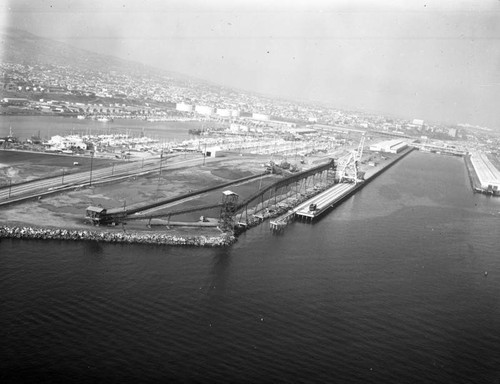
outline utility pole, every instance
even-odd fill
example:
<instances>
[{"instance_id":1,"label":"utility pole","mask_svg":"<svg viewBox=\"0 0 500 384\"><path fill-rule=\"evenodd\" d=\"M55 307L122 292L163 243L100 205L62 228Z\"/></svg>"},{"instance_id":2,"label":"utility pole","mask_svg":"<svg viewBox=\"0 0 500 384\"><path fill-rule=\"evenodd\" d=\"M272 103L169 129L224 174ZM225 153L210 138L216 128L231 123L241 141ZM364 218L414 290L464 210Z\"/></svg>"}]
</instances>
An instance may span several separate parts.
<instances>
[{"instance_id":1,"label":"utility pole","mask_svg":"<svg viewBox=\"0 0 500 384\"><path fill-rule=\"evenodd\" d=\"M90 154L91 154L90 172L90 177L89 186L93 185L92 184L92 177L93 163L94 151L92 150Z\"/></svg>"},{"instance_id":2,"label":"utility pole","mask_svg":"<svg viewBox=\"0 0 500 384\"><path fill-rule=\"evenodd\" d=\"M206 141L204 146L203 161L203 166L205 166L206 152Z\"/></svg>"},{"instance_id":3,"label":"utility pole","mask_svg":"<svg viewBox=\"0 0 500 384\"><path fill-rule=\"evenodd\" d=\"M8 196L9 198L11 197L11 193L12 179L9 179L9 192Z\"/></svg>"},{"instance_id":4,"label":"utility pole","mask_svg":"<svg viewBox=\"0 0 500 384\"><path fill-rule=\"evenodd\" d=\"M163 149L162 149L160 157L160 166L159 171L158 184L159 184L161 176L162 171L162 167L163 153Z\"/></svg>"},{"instance_id":5,"label":"utility pole","mask_svg":"<svg viewBox=\"0 0 500 384\"><path fill-rule=\"evenodd\" d=\"M62 178L61 185L65 184L64 183L64 177L65 173L64 172L64 167L62 170Z\"/></svg>"}]
</instances>

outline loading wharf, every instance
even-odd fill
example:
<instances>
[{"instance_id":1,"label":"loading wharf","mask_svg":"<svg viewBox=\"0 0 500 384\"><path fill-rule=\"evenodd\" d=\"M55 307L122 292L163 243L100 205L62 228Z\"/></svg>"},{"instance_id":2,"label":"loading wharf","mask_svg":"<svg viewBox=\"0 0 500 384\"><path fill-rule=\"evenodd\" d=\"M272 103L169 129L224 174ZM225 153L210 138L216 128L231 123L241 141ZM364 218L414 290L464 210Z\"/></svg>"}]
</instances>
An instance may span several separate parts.
<instances>
[{"instance_id":1,"label":"loading wharf","mask_svg":"<svg viewBox=\"0 0 500 384\"><path fill-rule=\"evenodd\" d=\"M361 181L350 182L343 182L337 183L324 191L303 202L296 207L270 222L270 229L273 231L281 231L290 223L297 219L305 220L311 222L320 217L326 212L340 204L356 192L404 157L415 149L410 147L399 154L395 157L382 164L380 168Z\"/></svg>"}]
</instances>

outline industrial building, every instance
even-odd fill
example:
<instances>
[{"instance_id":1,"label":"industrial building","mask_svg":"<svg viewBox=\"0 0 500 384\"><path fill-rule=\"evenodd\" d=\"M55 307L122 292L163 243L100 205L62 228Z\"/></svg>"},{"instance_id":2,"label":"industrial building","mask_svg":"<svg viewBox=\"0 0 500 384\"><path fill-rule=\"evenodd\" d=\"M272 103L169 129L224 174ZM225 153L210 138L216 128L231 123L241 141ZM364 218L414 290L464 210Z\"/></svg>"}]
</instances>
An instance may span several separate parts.
<instances>
[{"instance_id":1,"label":"industrial building","mask_svg":"<svg viewBox=\"0 0 500 384\"><path fill-rule=\"evenodd\" d=\"M240 111L232 109L218 108L217 107L216 113L218 116L223 117L234 117L236 118L240 116Z\"/></svg>"},{"instance_id":2,"label":"industrial building","mask_svg":"<svg viewBox=\"0 0 500 384\"><path fill-rule=\"evenodd\" d=\"M195 112L202 115L209 116L213 114L213 108L209 106L200 105L196 105L195 108Z\"/></svg>"},{"instance_id":3,"label":"industrial building","mask_svg":"<svg viewBox=\"0 0 500 384\"><path fill-rule=\"evenodd\" d=\"M231 117L231 110L227 109L217 108L216 113L218 116L225 117Z\"/></svg>"},{"instance_id":4,"label":"industrial building","mask_svg":"<svg viewBox=\"0 0 500 384\"><path fill-rule=\"evenodd\" d=\"M193 110L193 106L189 104L183 103L177 103L176 105L176 109L177 111L186 112L192 112Z\"/></svg>"},{"instance_id":5,"label":"industrial building","mask_svg":"<svg viewBox=\"0 0 500 384\"><path fill-rule=\"evenodd\" d=\"M480 183L480 187L484 192L489 193L496 195L500 195L500 171L491 163L486 154L478 152L471 153L470 159Z\"/></svg>"},{"instance_id":6,"label":"industrial building","mask_svg":"<svg viewBox=\"0 0 500 384\"><path fill-rule=\"evenodd\" d=\"M3 98L1 101L2 104L13 106L24 106L29 104L29 100L25 98L15 98L12 97L8 98Z\"/></svg>"},{"instance_id":7,"label":"industrial building","mask_svg":"<svg viewBox=\"0 0 500 384\"><path fill-rule=\"evenodd\" d=\"M412 124L416 126L423 127L424 123L424 121L420 119L414 119L412 122Z\"/></svg>"},{"instance_id":8,"label":"industrial building","mask_svg":"<svg viewBox=\"0 0 500 384\"><path fill-rule=\"evenodd\" d=\"M372 151L379 152L392 153L396 154L402 151L408 147L408 144L404 141L400 139L395 139L391 140L373 144L368 148Z\"/></svg>"},{"instance_id":9,"label":"industrial building","mask_svg":"<svg viewBox=\"0 0 500 384\"><path fill-rule=\"evenodd\" d=\"M88 147L84 140L79 136L75 135L61 136L57 135L50 138L44 145L46 146L46 150L57 151L72 150L76 149L87 150Z\"/></svg>"}]
</instances>

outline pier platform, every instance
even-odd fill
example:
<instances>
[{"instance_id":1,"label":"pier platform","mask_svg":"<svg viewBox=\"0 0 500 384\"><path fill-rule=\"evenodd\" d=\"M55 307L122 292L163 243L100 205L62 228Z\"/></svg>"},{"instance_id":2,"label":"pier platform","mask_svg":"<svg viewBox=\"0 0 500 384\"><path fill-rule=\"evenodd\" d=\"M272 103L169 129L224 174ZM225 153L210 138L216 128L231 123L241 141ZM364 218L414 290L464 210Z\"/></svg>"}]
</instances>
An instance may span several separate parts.
<instances>
[{"instance_id":1,"label":"pier platform","mask_svg":"<svg viewBox=\"0 0 500 384\"><path fill-rule=\"evenodd\" d=\"M488 158L486 153L474 151L469 157L466 157L466 164L474 191L497 196L500 196L500 172L491 162Z\"/></svg>"},{"instance_id":2,"label":"pier platform","mask_svg":"<svg viewBox=\"0 0 500 384\"><path fill-rule=\"evenodd\" d=\"M325 211L340 202L349 195L359 186L359 184L349 183L339 183L326 190L303 203L294 209L295 215L297 218L308 219L312 220L320 215ZM312 205L315 209L310 209Z\"/></svg>"},{"instance_id":3,"label":"pier platform","mask_svg":"<svg viewBox=\"0 0 500 384\"><path fill-rule=\"evenodd\" d=\"M307 200L285 214L270 222L270 229L274 231L281 231L291 222L296 218L308 220L312 221L320 216L328 210L339 204L388 169L397 162L413 151L416 148L410 147L391 158L387 160L376 169L371 172L366 172L364 181L356 183L339 183L332 186L326 190Z\"/></svg>"}]
</instances>

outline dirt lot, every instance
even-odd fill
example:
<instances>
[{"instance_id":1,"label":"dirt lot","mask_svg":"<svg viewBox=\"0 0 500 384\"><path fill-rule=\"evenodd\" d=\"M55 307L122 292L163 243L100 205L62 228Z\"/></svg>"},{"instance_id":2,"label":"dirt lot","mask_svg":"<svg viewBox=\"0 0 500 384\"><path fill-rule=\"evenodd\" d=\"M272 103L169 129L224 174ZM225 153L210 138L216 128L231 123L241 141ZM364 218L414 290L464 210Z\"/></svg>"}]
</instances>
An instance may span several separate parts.
<instances>
[{"instance_id":1,"label":"dirt lot","mask_svg":"<svg viewBox=\"0 0 500 384\"><path fill-rule=\"evenodd\" d=\"M152 202L181 195L184 193L222 184L248 176L262 173L264 169L262 165L265 159L256 156L243 158L223 158L215 163L208 163L204 166L197 166L175 170L163 169L161 178L155 173L139 177L132 177L117 183L110 184L94 185L90 188L85 188L50 196L37 200L0 208L0 222L10 225L26 225L44 227L55 227L68 229L89 228L89 224L84 223L85 210L90 205L101 205L107 209L128 206L139 203ZM221 196L220 191L215 191L210 193L189 199L176 207L196 206L219 201ZM261 186L274 182L273 178L268 177L257 181L250 182L237 188L239 193L249 194L254 192ZM144 222L130 222L125 227L130 230L151 231ZM189 233L198 232L211 234L216 230L212 227L202 229L190 229ZM195 213L187 217L180 218L186 220L198 221L199 213ZM171 231L181 233L188 230L180 227L172 227ZM106 227L106 230L123 230L123 227ZM216 216L218 212L211 212Z\"/></svg>"}]
</instances>

